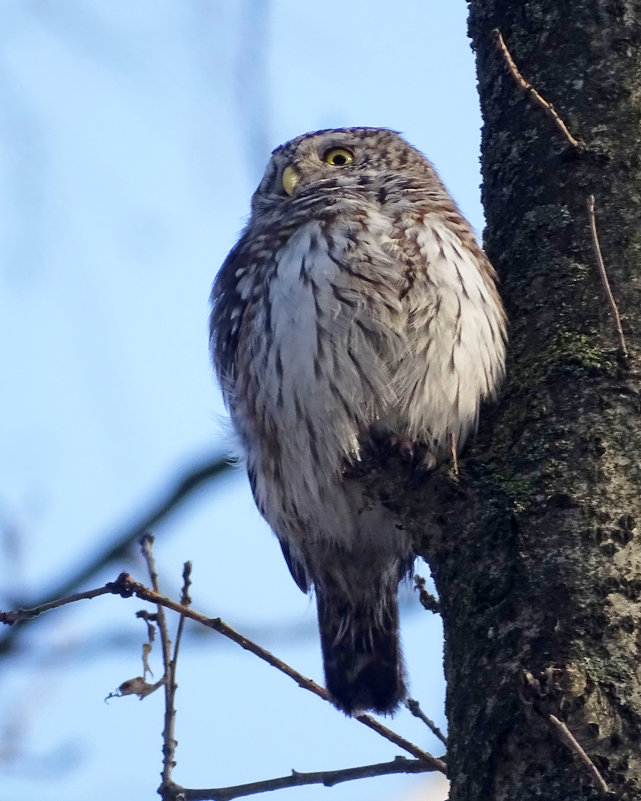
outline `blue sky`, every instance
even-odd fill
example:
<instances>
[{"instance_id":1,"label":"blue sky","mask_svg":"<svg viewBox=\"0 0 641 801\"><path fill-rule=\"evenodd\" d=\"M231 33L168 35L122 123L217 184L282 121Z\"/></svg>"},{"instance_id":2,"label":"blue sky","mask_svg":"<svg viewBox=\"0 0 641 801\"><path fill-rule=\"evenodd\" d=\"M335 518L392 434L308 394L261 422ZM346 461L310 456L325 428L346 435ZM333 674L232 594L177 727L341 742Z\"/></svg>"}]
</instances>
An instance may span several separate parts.
<instances>
[{"instance_id":1,"label":"blue sky","mask_svg":"<svg viewBox=\"0 0 641 801\"><path fill-rule=\"evenodd\" d=\"M207 348L208 296L212 279L247 218L250 197L273 147L305 131L343 125L381 125L399 130L431 159L477 232L482 230L478 169L479 119L473 59L466 36L466 3L411 0L310 4L286 0L182 0L7 2L0 4L0 336L4 385L0 423L0 567L3 607L13 595L38 594L94 553L118 528L154 501L185 467L227 445L224 409L209 368ZM102 701L120 682L139 673L143 625L133 617L140 604L105 597L54 614L23 638L24 650L4 667L0 693L0 780L7 798L49 800L153 798L159 780L162 697ZM212 636L186 639L179 666L177 781L189 786L222 786L300 771L328 769L391 759L400 751L231 645ZM275 540L254 508L245 479L238 471L158 527L156 553L166 591L178 593L182 561L194 561L194 606L225 619L316 680L322 680L313 604L292 583ZM406 590L403 635L412 691L432 717L443 725L440 627ZM391 777L326 788L304 788L304 799L388 801L416 791L425 778ZM436 754L442 749L418 721L402 712L390 725ZM122 566L145 578L139 562ZM301 798L300 790L288 790L281 797Z\"/></svg>"}]
</instances>

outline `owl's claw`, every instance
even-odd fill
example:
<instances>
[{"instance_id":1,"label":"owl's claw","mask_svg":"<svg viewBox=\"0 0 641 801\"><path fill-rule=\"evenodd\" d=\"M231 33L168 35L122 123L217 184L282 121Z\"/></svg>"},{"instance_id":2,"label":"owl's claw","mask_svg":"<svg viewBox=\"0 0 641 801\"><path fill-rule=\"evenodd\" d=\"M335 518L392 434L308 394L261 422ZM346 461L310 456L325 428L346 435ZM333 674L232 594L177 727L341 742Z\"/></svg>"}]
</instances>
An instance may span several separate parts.
<instances>
[{"instance_id":1,"label":"owl's claw","mask_svg":"<svg viewBox=\"0 0 641 801\"><path fill-rule=\"evenodd\" d=\"M436 457L424 446L419 446L418 453L415 454L415 458L412 464L412 469L410 479L411 486L417 486L423 483L431 472L435 469L438 463Z\"/></svg>"},{"instance_id":2,"label":"owl's claw","mask_svg":"<svg viewBox=\"0 0 641 801\"><path fill-rule=\"evenodd\" d=\"M388 450L393 453L398 454L402 460L409 464L413 464L416 454L417 443L407 437L403 437L393 434L388 435L387 446Z\"/></svg>"},{"instance_id":3,"label":"owl's claw","mask_svg":"<svg viewBox=\"0 0 641 801\"><path fill-rule=\"evenodd\" d=\"M378 458L385 464L391 456L399 456L405 463L412 463L414 456L414 443L411 439L397 435L386 430L381 430L376 428L372 428L369 433L370 442Z\"/></svg>"},{"instance_id":4,"label":"owl's claw","mask_svg":"<svg viewBox=\"0 0 641 801\"><path fill-rule=\"evenodd\" d=\"M373 435L372 440L381 458L386 461L391 455L396 455L411 468L413 475L419 480L434 469L437 465L437 459L424 443L392 433L386 432L383 434Z\"/></svg>"}]
</instances>

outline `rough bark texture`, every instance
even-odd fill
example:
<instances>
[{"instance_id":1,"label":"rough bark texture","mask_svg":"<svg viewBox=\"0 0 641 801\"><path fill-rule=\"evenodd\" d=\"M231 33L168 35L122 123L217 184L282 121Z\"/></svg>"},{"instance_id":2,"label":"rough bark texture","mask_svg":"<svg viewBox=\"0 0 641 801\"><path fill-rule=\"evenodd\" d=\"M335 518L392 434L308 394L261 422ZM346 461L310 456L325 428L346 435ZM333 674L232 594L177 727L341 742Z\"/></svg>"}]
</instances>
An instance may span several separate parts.
<instances>
[{"instance_id":1,"label":"rough bark texture","mask_svg":"<svg viewBox=\"0 0 641 801\"><path fill-rule=\"evenodd\" d=\"M641 3L622 0L534 0L530 2L471 0L470 31L478 60L479 87L484 118L483 147L484 200L487 217L486 249L499 272L510 320L511 355L502 400L483 415L477 446L462 462L459 480L438 473L420 490L408 491L400 470L388 492L390 500L400 495L407 525L413 528L438 586L444 622L451 801L508 801L594 799L601 797L589 770L556 733L549 721L550 713L566 723L617 798L641 799L641 385ZM518 87L493 39L497 27L522 73L555 108L587 150L574 149L540 108ZM623 360L596 265L585 202L593 192L601 245L631 356ZM378 490L385 477L370 473Z\"/></svg>"}]
</instances>

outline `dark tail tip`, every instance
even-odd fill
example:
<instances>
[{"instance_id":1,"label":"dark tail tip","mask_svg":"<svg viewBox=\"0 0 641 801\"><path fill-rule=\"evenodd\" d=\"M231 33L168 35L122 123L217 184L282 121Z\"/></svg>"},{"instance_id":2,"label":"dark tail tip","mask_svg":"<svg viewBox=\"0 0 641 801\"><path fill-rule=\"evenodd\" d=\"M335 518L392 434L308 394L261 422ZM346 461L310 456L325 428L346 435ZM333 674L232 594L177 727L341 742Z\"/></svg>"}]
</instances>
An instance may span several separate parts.
<instances>
[{"instance_id":1,"label":"dark tail tip","mask_svg":"<svg viewBox=\"0 0 641 801\"><path fill-rule=\"evenodd\" d=\"M369 710L382 714L389 714L395 711L406 696L399 639L398 611L396 593L392 592L387 597L378 599L376 607L353 604L318 593L318 614L324 663L326 686L333 704L348 715L357 715Z\"/></svg>"}]
</instances>

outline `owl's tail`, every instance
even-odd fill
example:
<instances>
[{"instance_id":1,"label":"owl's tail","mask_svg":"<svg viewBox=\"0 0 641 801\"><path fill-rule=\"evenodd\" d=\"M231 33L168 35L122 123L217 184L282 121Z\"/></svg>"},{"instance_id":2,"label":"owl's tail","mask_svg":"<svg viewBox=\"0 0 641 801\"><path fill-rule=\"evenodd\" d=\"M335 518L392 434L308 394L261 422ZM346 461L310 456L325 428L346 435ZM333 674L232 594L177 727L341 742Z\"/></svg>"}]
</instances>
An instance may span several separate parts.
<instances>
[{"instance_id":1,"label":"owl's tail","mask_svg":"<svg viewBox=\"0 0 641 801\"><path fill-rule=\"evenodd\" d=\"M357 601L333 589L327 592L317 585L318 617L325 674L326 686L333 704L348 715L357 715L369 710L384 714L393 712L406 696L399 636L397 587L387 584L373 600Z\"/></svg>"}]
</instances>

